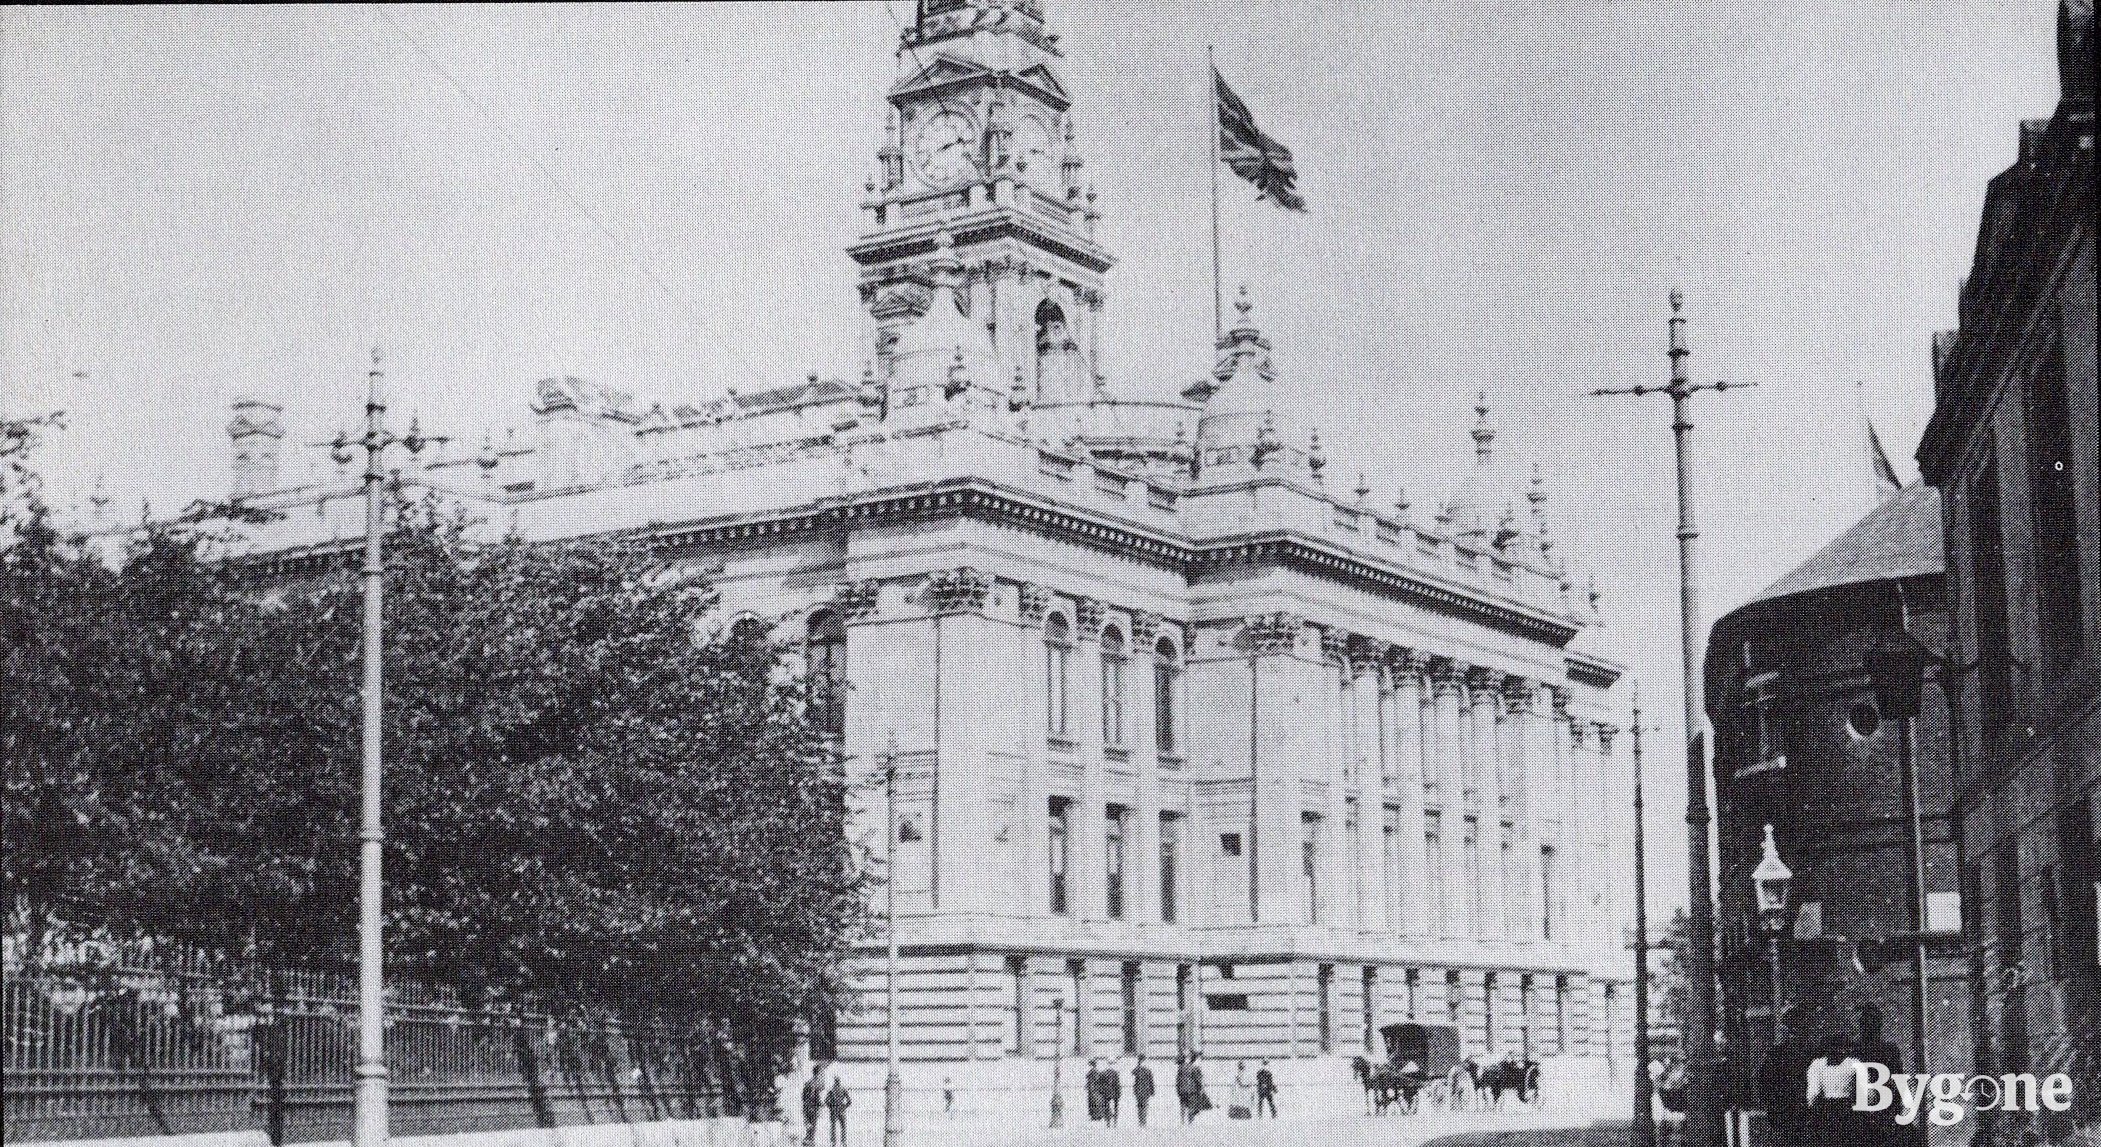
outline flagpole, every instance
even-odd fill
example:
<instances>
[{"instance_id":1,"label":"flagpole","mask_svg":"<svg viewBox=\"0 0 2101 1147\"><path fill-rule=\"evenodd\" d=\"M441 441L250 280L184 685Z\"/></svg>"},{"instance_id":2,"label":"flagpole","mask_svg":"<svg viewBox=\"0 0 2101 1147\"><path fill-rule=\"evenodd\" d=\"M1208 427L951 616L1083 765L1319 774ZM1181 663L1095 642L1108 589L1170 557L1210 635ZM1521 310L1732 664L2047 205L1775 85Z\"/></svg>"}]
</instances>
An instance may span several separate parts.
<instances>
[{"instance_id":1,"label":"flagpole","mask_svg":"<svg viewBox=\"0 0 2101 1147\"><path fill-rule=\"evenodd\" d=\"M1213 48L1207 44L1207 68L1209 83L1205 94L1208 109L1211 207L1211 241L1213 261L1214 342L1221 341L1223 336L1222 317L1223 302L1220 249L1219 186L1219 136L1217 76Z\"/></svg>"}]
</instances>

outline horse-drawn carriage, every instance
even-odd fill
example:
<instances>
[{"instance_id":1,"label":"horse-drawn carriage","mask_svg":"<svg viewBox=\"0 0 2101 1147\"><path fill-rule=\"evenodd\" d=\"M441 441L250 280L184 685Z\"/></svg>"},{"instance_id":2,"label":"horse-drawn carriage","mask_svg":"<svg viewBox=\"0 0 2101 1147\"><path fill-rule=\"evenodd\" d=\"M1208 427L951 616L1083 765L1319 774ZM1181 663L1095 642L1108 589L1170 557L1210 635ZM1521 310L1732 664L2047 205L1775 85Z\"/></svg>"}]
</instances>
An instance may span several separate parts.
<instances>
[{"instance_id":1,"label":"horse-drawn carriage","mask_svg":"<svg viewBox=\"0 0 2101 1147\"><path fill-rule=\"evenodd\" d=\"M1382 1113L1396 1105L1406 1112L1415 1112L1421 1092L1444 1079L1463 1063L1458 1028L1447 1025L1398 1023L1379 1028L1388 1062L1376 1065L1359 1056L1354 1064L1373 1112Z\"/></svg>"}]
</instances>

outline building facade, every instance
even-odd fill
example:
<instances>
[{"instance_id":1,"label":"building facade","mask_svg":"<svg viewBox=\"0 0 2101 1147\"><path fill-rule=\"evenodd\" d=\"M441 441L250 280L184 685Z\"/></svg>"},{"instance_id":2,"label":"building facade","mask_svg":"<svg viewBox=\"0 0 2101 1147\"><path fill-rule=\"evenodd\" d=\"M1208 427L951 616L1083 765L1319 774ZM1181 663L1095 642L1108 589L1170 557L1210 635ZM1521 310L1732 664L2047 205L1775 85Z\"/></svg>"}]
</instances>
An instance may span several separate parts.
<instances>
[{"instance_id":1,"label":"building facade","mask_svg":"<svg viewBox=\"0 0 2101 1147\"><path fill-rule=\"evenodd\" d=\"M1166 402L1119 399L1101 383L1099 333L1111 258L1101 245L1056 41L1034 0L928 2L904 33L890 115L854 242L870 364L858 381L823 379L666 409L572 377L538 383L531 426L416 463L401 478L470 505L493 528L542 539L618 530L654 537L674 570L708 578L731 610L774 626L845 687L836 722L856 790L851 820L877 857L894 845L903 1055L918 1071L1034 1081L1054 1055L1346 1057L1375 1046L1378 1026L1411 1018L1460 1026L1469 1049L1626 1060L1631 1045L1627 771L1594 594L1578 590L1550 532L1545 485L1499 456L1485 396L1452 495L1430 521L1333 487L1317 432L1298 420L1244 290L1211 372ZM358 529L349 473L292 474L278 462L282 412L251 402L236 413L237 494L282 518L252 527L248 547L288 563L339 552ZM855 1064L883 1058L886 1021L881 935L853 961L856 1006L812 1032L816 1054ZM897 765L898 831L889 842L878 775Z\"/></svg>"},{"instance_id":2,"label":"building facade","mask_svg":"<svg viewBox=\"0 0 2101 1147\"><path fill-rule=\"evenodd\" d=\"M2065 0L2059 12L2060 103L2051 118L2021 124L2018 159L1988 187L1972 271L1960 293L1959 328L1935 338L1936 407L1918 453L1923 474L1942 496L1951 616L1949 658L1965 934L1971 946L1973 1051L1980 1070L2073 1072L2078 1099L2071 1117L2041 1130L2055 1137L2101 1122L2101 953L2095 920L2101 882L2097 783L2101 783L2101 415L2097 411L2092 2ZM2013 1135L2004 1125L1986 1128L1990 1136Z\"/></svg>"},{"instance_id":3,"label":"building facade","mask_svg":"<svg viewBox=\"0 0 2101 1147\"><path fill-rule=\"evenodd\" d=\"M1922 483L1898 491L1800 566L1715 624L1707 650L1707 698L1715 739L1723 1036L1734 1081L1752 1081L1775 1035L1775 996L1797 1043L1853 1032L1856 1008L1873 1003L1887 1016L1887 1036L1911 1058L1914 1012L1911 934L1917 932L1900 722L1880 712L1864 655L1875 646L1906 632L1937 650L1947 633L1938 495ZM1959 950L1959 878L1952 824L1946 696L1932 675L1911 731L1925 859L1928 948L1926 1045L1932 1071L1969 1069L1967 966ZM1766 825L1793 877L1789 909L1776 934L1759 915L1751 874L1761 861Z\"/></svg>"}]
</instances>

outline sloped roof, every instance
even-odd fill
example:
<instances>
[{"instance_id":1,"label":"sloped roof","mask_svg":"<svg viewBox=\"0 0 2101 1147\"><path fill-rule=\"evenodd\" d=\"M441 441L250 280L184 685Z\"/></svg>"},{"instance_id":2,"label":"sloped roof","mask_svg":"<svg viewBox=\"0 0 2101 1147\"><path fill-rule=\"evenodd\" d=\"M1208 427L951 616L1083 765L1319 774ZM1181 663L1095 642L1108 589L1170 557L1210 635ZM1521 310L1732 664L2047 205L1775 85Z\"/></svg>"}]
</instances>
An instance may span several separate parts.
<instances>
[{"instance_id":1,"label":"sloped roof","mask_svg":"<svg viewBox=\"0 0 2101 1147\"><path fill-rule=\"evenodd\" d=\"M1939 491L1933 487L1917 482L1900 490L1790 572L1752 598L1750 604L1854 584L1941 573L1945 568Z\"/></svg>"}]
</instances>

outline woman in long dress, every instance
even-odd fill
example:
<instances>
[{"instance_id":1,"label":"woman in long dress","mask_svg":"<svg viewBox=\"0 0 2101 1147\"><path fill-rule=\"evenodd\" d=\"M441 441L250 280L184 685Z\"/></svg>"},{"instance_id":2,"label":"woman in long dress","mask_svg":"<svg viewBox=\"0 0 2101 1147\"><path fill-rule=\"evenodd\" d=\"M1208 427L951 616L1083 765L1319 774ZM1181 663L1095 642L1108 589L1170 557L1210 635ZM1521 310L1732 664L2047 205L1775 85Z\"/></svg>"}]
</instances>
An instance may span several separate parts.
<instances>
[{"instance_id":1,"label":"woman in long dress","mask_svg":"<svg viewBox=\"0 0 2101 1147\"><path fill-rule=\"evenodd\" d=\"M1236 1064L1236 1071L1231 1089L1229 1103L1229 1115L1234 1118L1252 1118L1254 1097L1245 1062L1241 1061Z\"/></svg>"}]
</instances>

